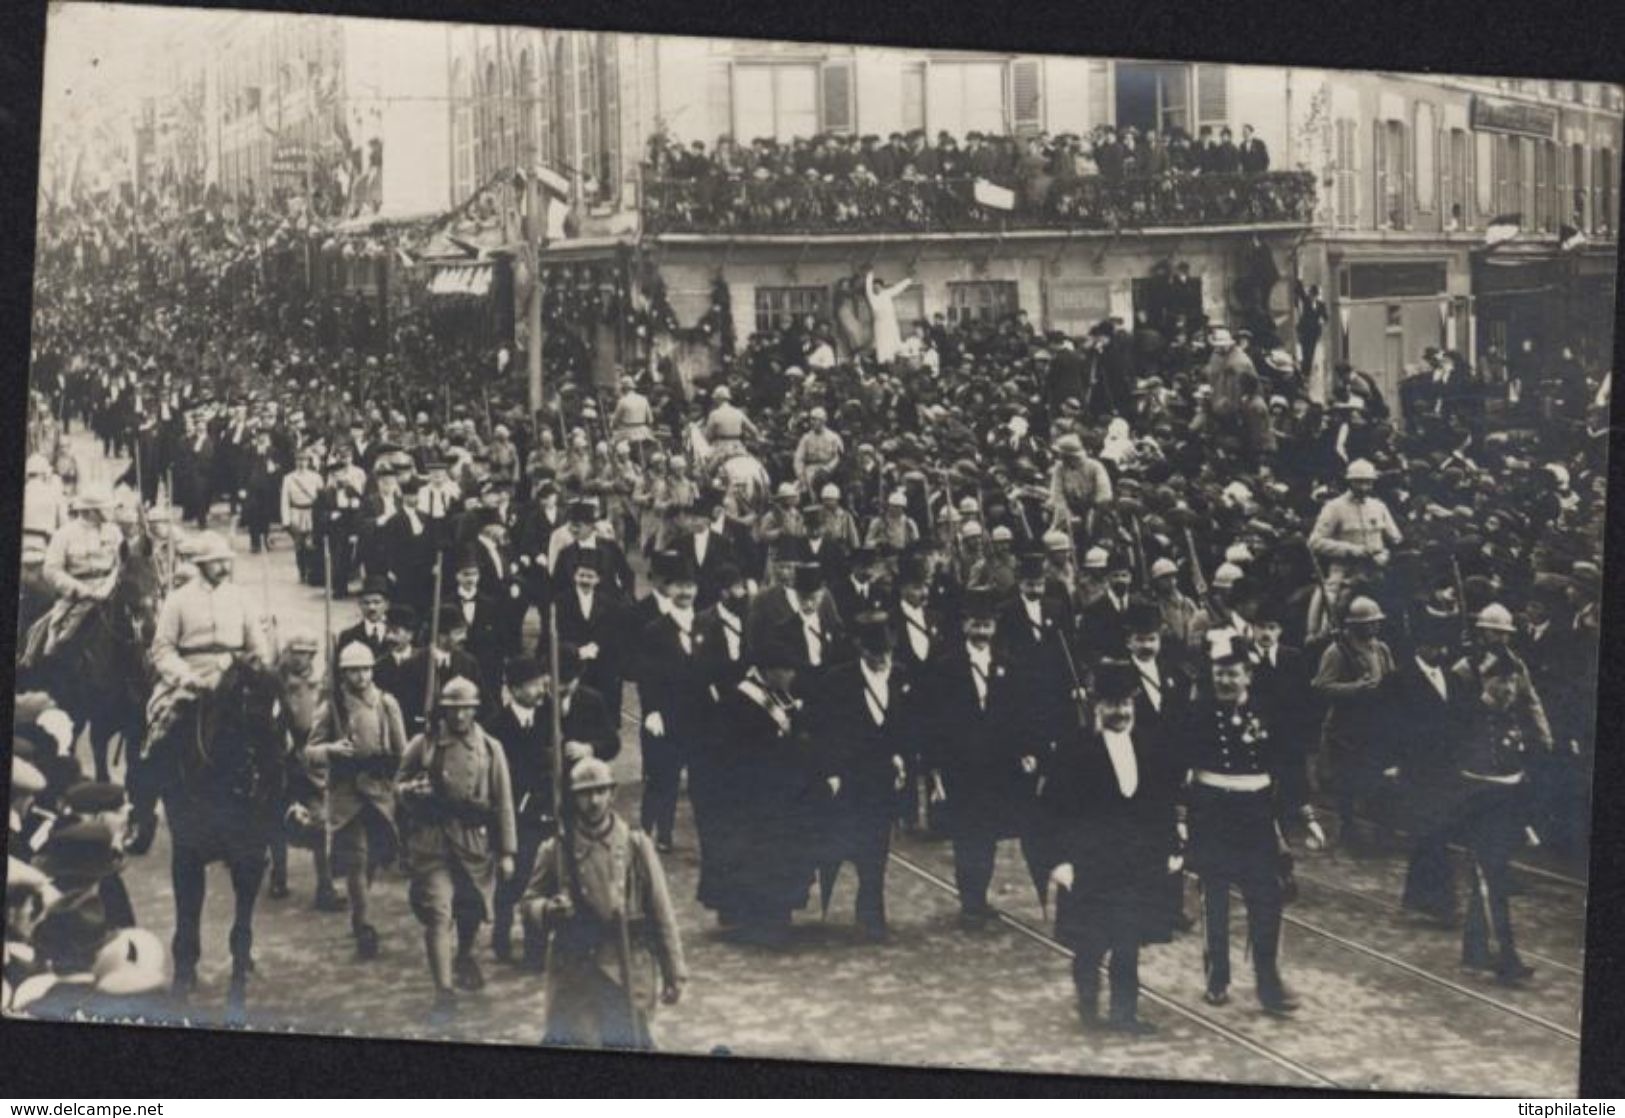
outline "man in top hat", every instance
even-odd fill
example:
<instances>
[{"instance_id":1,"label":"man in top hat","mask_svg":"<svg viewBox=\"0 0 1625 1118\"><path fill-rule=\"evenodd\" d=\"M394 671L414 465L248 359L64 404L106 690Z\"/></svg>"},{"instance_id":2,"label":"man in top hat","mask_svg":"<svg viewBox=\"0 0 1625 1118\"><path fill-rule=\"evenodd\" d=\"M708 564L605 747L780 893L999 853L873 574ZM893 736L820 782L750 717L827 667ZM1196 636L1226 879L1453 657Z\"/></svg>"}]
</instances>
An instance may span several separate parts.
<instances>
[{"instance_id":1,"label":"man in top hat","mask_svg":"<svg viewBox=\"0 0 1625 1118\"><path fill-rule=\"evenodd\" d=\"M574 567L585 552L595 550L601 555L597 566L604 591L615 595L623 601L632 601L636 581L624 552L614 539L605 537L598 529L599 513L594 502L579 500L570 503L567 512L567 541L554 540L558 545L551 564L552 584L556 591L573 584Z\"/></svg>"},{"instance_id":2,"label":"man in top hat","mask_svg":"<svg viewBox=\"0 0 1625 1118\"><path fill-rule=\"evenodd\" d=\"M330 574L334 598L347 598L356 567L356 551L367 475L351 463L348 450L340 448L328 459L325 483L314 505L314 516L320 543L331 565Z\"/></svg>"},{"instance_id":3,"label":"man in top hat","mask_svg":"<svg viewBox=\"0 0 1625 1118\"><path fill-rule=\"evenodd\" d=\"M836 664L849 657L846 634L838 612L830 604L830 596L825 587L823 573L815 563L801 563L796 566L793 578L795 612L783 620L769 638L796 652L798 670L803 683L809 686Z\"/></svg>"},{"instance_id":4,"label":"man in top hat","mask_svg":"<svg viewBox=\"0 0 1625 1118\"><path fill-rule=\"evenodd\" d=\"M1141 944L1168 940L1172 923L1170 878L1177 882L1184 863L1176 803L1183 772L1179 757L1146 734L1136 722L1141 674L1119 661L1107 661L1097 673L1090 720L1064 736L1045 766L1045 779L1038 799L1042 864L1050 867L1047 885L1056 895L1056 937L1074 950L1073 975L1080 1016L1086 1028L1099 1027L1100 963L1110 954L1109 1028L1132 1035L1150 1034L1156 1027L1138 1018L1138 964Z\"/></svg>"},{"instance_id":5,"label":"man in top hat","mask_svg":"<svg viewBox=\"0 0 1625 1118\"><path fill-rule=\"evenodd\" d=\"M398 702L374 683L375 657L370 646L355 640L341 649L338 657L339 687L328 689L304 752L309 765L323 774L327 812L325 824L331 837L332 872L345 876L357 956L365 961L376 957L379 935L369 921L369 890L376 870L393 862L396 848L394 779L406 747L406 731Z\"/></svg>"},{"instance_id":6,"label":"man in top hat","mask_svg":"<svg viewBox=\"0 0 1625 1118\"><path fill-rule=\"evenodd\" d=\"M1188 861L1201 883L1204 915L1206 1002L1215 1006L1227 1003L1230 980L1229 930L1230 890L1239 887L1247 909L1249 940L1260 1002L1269 1014L1293 1013L1299 1004L1282 980L1278 966L1283 904L1279 820L1300 817L1308 827L1310 849L1320 849L1325 839L1306 799L1301 763L1275 736L1251 693L1253 668L1241 639L1227 636L1210 647L1211 691L1191 706L1189 720L1177 738L1187 750L1185 765L1190 771Z\"/></svg>"},{"instance_id":7,"label":"man in top hat","mask_svg":"<svg viewBox=\"0 0 1625 1118\"><path fill-rule=\"evenodd\" d=\"M786 548L782 554L775 554L771 570L773 582L754 596L746 623L746 649L762 648L790 620L802 614L800 586L822 585L822 565L815 562L801 562L806 553L802 545ZM818 617L822 626L833 631L839 620L837 610L828 594L820 594L817 608Z\"/></svg>"},{"instance_id":8,"label":"man in top hat","mask_svg":"<svg viewBox=\"0 0 1625 1118\"><path fill-rule=\"evenodd\" d=\"M249 446L245 449L240 467L241 473L242 518L250 538L251 550L256 554L269 546L270 530L280 511L283 469L272 446L271 431L264 429L253 431Z\"/></svg>"},{"instance_id":9,"label":"man in top hat","mask_svg":"<svg viewBox=\"0 0 1625 1118\"><path fill-rule=\"evenodd\" d=\"M1402 901L1405 908L1447 925L1455 923L1457 898L1453 870L1448 851L1454 819L1452 808L1458 798L1461 757L1470 714L1477 699L1449 670L1450 649L1456 638L1455 620L1421 617L1413 625L1414 647L1409 655L1401 658L1393 677L1387 730L1395 746L1389 775L1401 806L1406 829L1412 834Z\"/></svg>"},{"instance_id":10,"label":"man in top hat","mask_svg":"<svg viewBox=\"0 0 1625 1118\"><path fill-rule=\"evenodd\" d=\"M421 731L427 723L426 697L432 709L434 696L446 682L459 678L478 683L482 673L480 662L466 650L469 626L463 611L456 604L445 604L440 610L434 646L412 651L412 632L418 619L404 610L392 611L389 628L392 644L390 652L376 669L378 683L396 699L409 735ZM428 692L432 662L433 693Z\"/></svg>"},{"instance_id":11,"label":"man in top hat","mask_svg":"<svg viewBox=\"0 0 1625 1118\"><path fill-rule=\"evenodd\" d=\"M391 648L387 631L387 617L390 606L390 589L386 580L379 576L371 576L364 583L359 601L361 617L357 624L339 632L336 644L340 652L351 643L358 642L366 645L376 659L384 657Z\"/></svg>"},{"instance_id":12,"label":"man in top hat","mask_svg":"<svg viewBox=\"0 0 1625 1118\"><path fill-rule=\"evenodd\" d=\"M623 682L626 654L625 643L629 635L629 607L616 596L599 592L602 581L600 567L607 554L597 549L586 549L579 553L573 566L571 586L567 590L561 587L555 599L559 638L578 649L582 681L600 696L606 705L611 725L619 726L623 701Z\"/></svg>"},{"instance_id":13,"label":"man in top hat","mask_svg":"<svg viewBox=\"0 0 1625 1118\"><path fill-rule=\"evenodd\" d=\"M1043 554L1028 551L1017 560L1017 594L999 611L997 631L999 650L1005 654L1036 742L1027 744L1030 752L1055 739L1066 725L1078 718L1075 692L1083 686L1073 649L1076 639L1075 618L1067 601L1046 594L1047 586Z\"/></svg>"},{"instance_id":14,"label":"man in top hat","mask_svg":"<svg viewBox=\"0 0 1625 1118\"><path fill-rule=\"evenodd\" d=\"M809 709L809 727L816 756L816 769L831 790L832 808L821 864L823 896L828 897L842 861L852 861L858 875L856 917L860 933L873 942L889 938L884 907L884 877L897 799L907 786L906 755L917 747L923 713L913 677L897 665L893 652L894 639L889 619L883 611L868 610L853 617L858 658L831 668L821 681Z\"/></svg>"},{"instance_id":15,"label":"man in top hat","mask_svg":"<svg viewBox=\"0 0 1625 1118\"><path fill-rule=\"evenodd\" d=\"M1195 697L1195 684L1183 667L1165 652L1162 618L1156 606L1148 601L1134 601L1123 617L1124 644L1120 652L1112 660L1133 669L1138 677L1139 690L1135 693L1137 726L1145 733L1166 736L1169 732L1185 724L1187 709Z\"/></svg>"},{"instance_id":16,"label":"man in top hat","mask_svg":"<svg viewBox=\"0 0 1625 1118\"><path fill-rule=\"evenodd\" d=\"M1275 593L1266 593L1251 620L1254 663L1253 694L1268 715L1277 735L1293 748L1302 751L1306 757L1313 754L1317 733L1316 727L1322 712L1311 685L1315 667L1303 651L1285 643L1286 607Z\"/></svg>"},{"instance_id":17,"label":"man in top hat","mask_svg":"<svg viewBox=\"0 0 1625 1118\"><path fill-rule=\"evenodd\" d=\"M549 838L540 850L523 899L527 932L550 942L544 1043L651 1050L650 1020L657 1002L676 1005L687 979L680 934L661 862L646 833L626 824L611 810L615 781L608 765L592 757L576 762L569 775L574 821L567 833Z\"/></svg>"},{"instance_id":18,"label":"man in top hat","mask_svg":"<svg viewBox=\"0 0 1625 1118\"><path fill-rule=\"evenodd\" d=\"M1373 808L1381 795L1384 771L1391 767L1392 743L1386 714L1391 704L1396 661L1389 646L1377 635L1385 615L1376 601L1361 595L1350 603L1342 623L1341 635L1324 649L1311 687L1328 705L1322 732L1320 754L1328 766L1336 796L1342 842L1351 851L1359 849L1364 839L1356 812Z\"/></svg>"},{"instance_id":19,"label":"man in top hat","mask_svg":"<svg viewBox=\"0 0 1625 1118\"><path fill-rule=\"evenodd\" d=\"M395 781L401 802L405 865L411 880L408 900L423 927L431 976L435 989L434 1018L443 1021L456 1012L456 988L474 991L484 987L483 975L472 951L479 926L490 918L497 880L514 876L517 836L509 771L503 749L474 721L481 696L477 685L461 678L450 680L440 691L437 723L408 744Z\"/></svg>"},{"instance_id":20,"label":"man in top hat","mask_svg":"<svg viewBox=\"0 0 1625 1118\"><path fill-rule=\"evenodd\" d=\"M455 566L455 587L446 600L460 615L467 630L467 650L480 664L480 677L476 681L488 690L494 690L505 658L516 651L507 639L509 629L498 615L504 611L512 612L510 604L499 600L484 586L478 554L472 549L465 549L457 555Z\"/></svg>"},{"instance_id":21,"label":"man in top hat","mask_svg":"<svg viewBox=\"0 0 1625 1118\"><path fill-rule=\"evenodd\" d=\"M426 460L424 464L426 479L417 496L417 511L435 535L439 546L443 548L450 542L450 529L453 519L461 508L463 495L459 486L450 476L449 464L445 458L437 456Z\"/></svg>"},{"instance_id":22,"label":"man in top hat","mask_svg":"<svg viewBox=\"0 0 1625 1118\"><path fill-rule=\"evenodd\" d=\"M499 961L512 959L511 938L514 912L535 867L537 853L543 841L556 833L551 732L551 673L548 666L525 656L508 661L505 670L506 687L500 702L483 723L500 744L509 764L517 832L516 873L497 886L491 947ZM595 756L604 761L612 760L621 748L616 721L612 720L599 693L581 684L582 664L575 645L561 642L558 672L561 690L559 705L565 771L581 760ZM523 955L528 964L541 963L541 944L527 930Z\"/></svg>"},{"instance_id":23,"label":"man in top hat","mask_svg":"<svg viewBox=\"0 0 1625 1118\"><path fill-rule=\"evenodd\" d=\"M953 843L956 885L960 894L961 924L969 929L983 928L994 914L987 901L998 841L1016 836L1036 768L1036 758L1028 765L1030 741L1012 728L1024 725L1028 715L1007 655L996 648L997 602L987 589L973 586L964 596L961 640L942 652L932 693L935 718L928 761L931 771L931 799L938 805Z\"/></svg>"},{"instance_id":24,"label":"man in top hat","mask_svg":"<svg viewBox=\"0 0 1625 1118\"><path fill-rule=\"evenodd\" d=\"M706 610L715 605L721 591L717 572L726 567L739 566L740 557L731 541L716 529L722 498L713 495L680 509L682 533L673 540L672 548L685 556L694 570L698 588L695 608Z\"/></svg>"},{"instance_id":25,"label":"man in top hat","mask_svg":"<svg viewBox=\"0 0 1625 1118\"><path fill-rule=\"evenodd\" d=\"M636 676L642 713L641 736L645 781L639 820L644 830L653 835L662 851L672 848L676 809L683 770L705 732L709 699L702 637L695 630L696 577L689 563L677 552L657 552L652 574L664 589L665 607L638 633Z\"/></svg>"},{"instance_id":26,"label":"man in top hat","mask_svg":"<svg viewBox=\"0 0 1625 1118\"><path fill-rule=\"evenodd\" d=\"M1126 553L1120 549L1109 553L1106 570L1105 592L1091 604L1082 610L1079 619L1081 644L1086 660L1092 664L1108 657L1119 657L1124 646L1126 617L1129 607L1133 581L1132 565Z\"/></svg>"},{"instance_id":27,"label":"man in top hat","mask_svg":"<svg viewBox=\"0 0 1625 1118\"><path fill-rule=\"evenodd\" d=\"M880 558L875 549L864 546L849 553L846 570L828 581L828 591L843 622L849 622L861 613L885 608L892 596L889 584L883 579Z\"/></svg>"}]
</instances>

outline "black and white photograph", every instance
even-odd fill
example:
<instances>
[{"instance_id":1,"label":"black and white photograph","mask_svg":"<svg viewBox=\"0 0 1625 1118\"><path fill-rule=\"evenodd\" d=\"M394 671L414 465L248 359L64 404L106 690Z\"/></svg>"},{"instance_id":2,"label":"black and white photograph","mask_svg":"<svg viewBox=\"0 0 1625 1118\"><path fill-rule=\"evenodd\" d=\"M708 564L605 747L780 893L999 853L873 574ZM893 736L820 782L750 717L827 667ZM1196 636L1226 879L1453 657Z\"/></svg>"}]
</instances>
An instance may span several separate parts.
<instances>
[{"instance_id":1,"label":"black and white photograph","mask_svg":"<svg viewBox=\"0 0 1625 1118\"><path fill-rule=\"evenodd\" d=\"M47 12L22 469L20 546L0 1013L73 1034L102 1026L594 1049L1360 1091L1563 1098L1579 1093L1625 88L1610 82L933 48L814 42L62 0Z\"/></svg>"}]
</instances>

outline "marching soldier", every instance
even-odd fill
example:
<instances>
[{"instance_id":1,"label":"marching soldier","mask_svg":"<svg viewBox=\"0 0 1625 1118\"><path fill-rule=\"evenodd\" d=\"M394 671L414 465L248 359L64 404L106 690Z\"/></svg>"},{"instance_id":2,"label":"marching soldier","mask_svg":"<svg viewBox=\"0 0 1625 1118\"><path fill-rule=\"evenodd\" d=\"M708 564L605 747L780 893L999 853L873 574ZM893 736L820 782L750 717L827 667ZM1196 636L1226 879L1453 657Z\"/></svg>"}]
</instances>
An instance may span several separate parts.
<instances>
[{"instance_id":1,"label":"marching soldier","mask_svg":"<svg viewBox=\"0 0 1625 1118\"><path fill-rule=\"evenodd\" d=\"M1341 638L1325 647L1312 686L1329 704L1323 727L1321 753L1330 766L1334 782L1342 843L1353 853L1362 843L1356 808L1369 808L1379 797L1382 772L1389 767L1390 738L1383 723L1386 704L1390 702L1396 665L1392 652L1376 634L1385 614L1371 598L1357 597L1349 605Z\"/></svg>"},{"instance_id":2,"label":"marching soldier","mask_svg":"<svg viewBox=\"0 0 1625 1118\"><path fill-rule=\"evenodd\" d=\"M353 931L359 959L370 960L378 954L378 934L369 921L368 894L376 870L394 861L396 844L394 782L406 744L404 724L398 702L373 681L374 655L366 643L352 642L339 652L340 687L331 688L317 717L305 754L312 767L324 770L328 811L326 824L331 835L332 872L345 876Z\"/></svg>"},{"instance_id":3,"label":"marching soldier","mask_svg":"<svg viewBox=\"0 0 1625 1118\"><path fill-rule=\"evenodd\" d=\"M289 814L298 819L311 819L321 795L322 773L313 772L306 760L305 747L314 728L324 680L316 668L317 639L307 633L296 633L289 638L276 663L284 723L290 744L288 763ZM335 891L325 842L312 842L317 883L314 908L325 911L338 911L343 907ZM287 897L287 837L280 833L272 842L269 896L278 900Z\"/></svg>"},{"instance_id":4,"label":"marching soldier","mask_svg":"<svg viewBox=\"0 0 1625 1118\"><path fill-rule=\"evenodd\" d=\"M474 992L484 987L484 977L472 951L479 927L490 918L497 879L514 876L517 838L509 770L503 750L474 721L480 698L478 686L458 677L443 686L439 698L440 721L408 744L395 783L406 815L405 862L411 881L409 897L415 915L424 926L427 956L436 994L432 1019L442 1023L456 1014L456 988Z\"/></svg>"},{"instance_id":5,"label":"marching soldier","mask_svg":"<svg viewBox=\"0 0 1625 1118\"><path fill-rule=\"evenodd\" d=\"M574 822L563 836L550 838L542 847L524 899L526 922L550 942L544 1043L652 1050L650 1022L657 1001L675 1006L687 979L680 934L660 860L647 835L623 822L611 809L615 782L608 764L591 757L577 762L569 774Z\"/></svg>"},{"instance_id":6,"label":"marching soldier","mask_svg":"<svg viewBox=\"0 0 1625 1118\"><path fill-rule=\"evenodd\" d=\"M1229 939L1230 888L1239 887L1247 909L1249 939L1260 1001L1267 1012L1278 1015L1294 1012L1299 1004L1282 980L1278 967L1283 904L1280 819L1299 815L1308 827L1310 849L1321 849L1325 838L1305 797L1301 769L1285 744L1275 737L1250 692L1253 670L1241 640L1216 641L1211 650L1212 694L1193 704L1182 738L1188 751L1189 861L1201 883L1205 941L1206 1003L1216 1006L1228 1003L1230 976Z\"/></svg>"}]
</instances>

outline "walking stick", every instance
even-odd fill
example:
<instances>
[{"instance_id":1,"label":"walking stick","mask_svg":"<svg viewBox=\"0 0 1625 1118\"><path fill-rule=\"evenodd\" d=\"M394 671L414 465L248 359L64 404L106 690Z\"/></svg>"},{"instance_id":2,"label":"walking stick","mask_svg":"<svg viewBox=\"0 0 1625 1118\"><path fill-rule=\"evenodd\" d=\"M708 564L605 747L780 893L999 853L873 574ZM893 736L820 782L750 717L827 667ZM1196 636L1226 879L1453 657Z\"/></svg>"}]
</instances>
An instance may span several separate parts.
<instances>
[{"instance_id":1,"label":"walking stick","mask_svg":"<svg viewBox=\"0 0 1625 1118\"><path fill-rule=\"evenodd\" d=\"M332 623L331 538L324 533L323 540L323 588L324 630L326 642L330 686L333 690L332 700L335 704L333 712L335 720L339 717L337 685L337 654ZM330 868L332 843L330 804L330 791L332 780L332 767L330 764L324 774L322 793L323 819L323 864Z\"/></svg>"},{"instance_id":2,"label":"walking stick","mask_svg":"<svg viewBox=\"0 0 1625 1118\"><path fill-rule=\"evenodd\" d=\"M439 613L442 593L443 573L443 557L438 547L435 553L429 645L427 652L427 667L423 708L424 729L427 733L430 713L434 705L436 685L436 651L439 633Z\"/></svg>"},{"instance_id":3,"label":"walking stick","mask_svg":"<svg viewBox=\"0 0 1625 1118\"><path fill-rule=\"evenodd\" d=\"M563 735L560 702L562 688L559 667L559 643L556 602L548 606L549 694L549 761L552 789L551 805L554 819L554 877L560 888L566 888L565 878L568 836L564 814L564 796ZM555 928L550 926L545 930L544 953L544 969L550 976L553 972L553 947L556 939Z\"/></svg>"}]
</instances>

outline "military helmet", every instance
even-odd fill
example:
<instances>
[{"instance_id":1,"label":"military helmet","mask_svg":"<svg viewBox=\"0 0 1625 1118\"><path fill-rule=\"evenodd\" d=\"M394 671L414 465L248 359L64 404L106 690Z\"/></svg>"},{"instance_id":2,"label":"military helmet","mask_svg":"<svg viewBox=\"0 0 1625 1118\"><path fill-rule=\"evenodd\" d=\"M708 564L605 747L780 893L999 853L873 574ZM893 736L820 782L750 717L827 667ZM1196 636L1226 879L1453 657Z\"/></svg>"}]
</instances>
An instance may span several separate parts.
<instances>
[{"instance_id":1,"label":"military helmet","mask_svg":"<svg viewBox=\"0 0 1625 1118\"><path fill-rule=\"evenodd\" d=\"M353 641L343 647L339 654L338 665L340 670L375 667L376 662L375 657L370 647L362 641ZM441 699L444 703L444 691Z\"/></svg>"},{"instance_id":2,"label":"military helmet","mask_svg":"<svg viewBox=\"0 0 1625 1118\"><path fill-rule=\"evenodd\" d=\"M1498 603L1491 603L1483 608L1478 614L1475 623L1476 627L1481 629L1511 633L1516 631L1512 616L1509 610Z\"/></svg>"},{"instance_id":3,"label":"military helmet","mask_svg":"<svg viewBox=\"0 0 1625 1118\"><path fill-rule=\"evenodd\" d=\"M616 783L610 765L599 759L594 757L584 759L576 764L570 771L570 791L577 792L592 789L614 787Z\"/></svg>"},{"instance_id":4,"label":"military helmet","mask_svg":"<svg viewBox=\"0 0 1625 1118\"><path fill-rule=\"evenodd\" d=\"M480 699L478 685L462 677L455 677L445 684L440 693L440 706L445 707L478 707Z\"/></svg>"},{"instance_id":5,"label":"military helmet","mask_svg":"<svg viewBox=\"0 0 1625 1118\"><path fill-rule=\"evenodd\" d=\"M1364 624L1373 623L1384 620L1386 616L1377 602L1368 597L1361 596L1356 598L1350 603L1345 620L1347 624Z\"/></svg>"},{"instance_id":6,"label":"military helmet","mask_svg":"<svg viewBox=\"0 0 1625 1118\"><path fill-rule=\"evenodd\" d=\"M234 553L229 542L225 538L213 531L204 531L197 534L192 541L193 553L190 557L192 563L199 565L217 561L228 561L234 559Z\"/></svg>"},{"instance_id":7,"label":"military helmet","mask_svg":"<svg viewBox=\"0 0 1625 1118\"><path fill-rule=\"evenodd\" d=\"M1373 481L1377 479L1376 469L1370 461L1362 458L1352 461L1346 469L1345 478L1350 481L1358 480Z\"/></svg>"}]
</instances>

